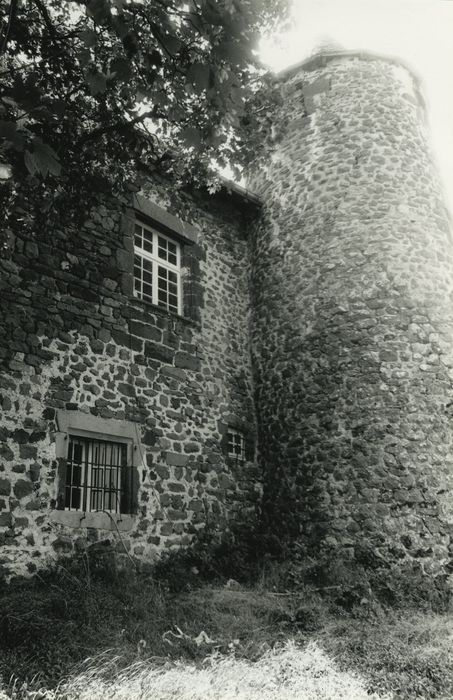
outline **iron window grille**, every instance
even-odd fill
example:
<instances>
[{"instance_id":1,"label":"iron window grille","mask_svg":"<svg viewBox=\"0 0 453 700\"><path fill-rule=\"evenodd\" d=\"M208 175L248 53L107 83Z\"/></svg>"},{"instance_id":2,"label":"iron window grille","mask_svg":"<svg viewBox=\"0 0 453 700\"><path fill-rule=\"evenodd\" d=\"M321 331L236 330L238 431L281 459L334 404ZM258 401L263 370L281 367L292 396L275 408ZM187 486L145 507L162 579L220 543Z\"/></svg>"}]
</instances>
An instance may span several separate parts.
<instances>
[{"instance_id":1,"label":"iron window grille","mask_svg":"<svg viewBox=\"0 0 453 700\"><path fill-rule=\"evenodd\" d=\"M104 511L112 513L131 513L133 508L133 470L129 461L131 449L131 445L127 442L110 441L74 435L69 435L68 455L66 461L65 510L89 512Z\"/></svg>"},{"instance_id":2,"label":"iron window grille","mask_svg":"<svg viewBox=\"0 0 453 700\"><path fill-rule=\"evenodd\" d=\"M145 301L152 303L174 313L182 315L181 266L181 245L153 228L136 221L134 236L134 296Z\"/></svg>"},{"instance_id":3,"label":"iron window grille","mask_svg":"<svg viewBox=\"0 0 453 700\"><path fill-rule=\"evenodd\" d=\"M236 462L241 463L245 462L246 458L246 450L245 439L244 435L240 432L233 429L229 429L227 434L228 446L228 456L236 461Z\"/></svg>"}]
</instances>

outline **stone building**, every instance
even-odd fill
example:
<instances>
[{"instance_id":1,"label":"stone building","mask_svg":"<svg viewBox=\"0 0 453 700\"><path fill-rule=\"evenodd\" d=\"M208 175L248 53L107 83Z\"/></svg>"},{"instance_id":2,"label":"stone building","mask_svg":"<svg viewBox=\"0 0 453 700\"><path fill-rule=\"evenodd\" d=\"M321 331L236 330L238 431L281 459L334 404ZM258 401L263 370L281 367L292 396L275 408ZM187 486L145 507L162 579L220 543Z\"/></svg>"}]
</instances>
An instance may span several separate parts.
<instances>
[{"instance_id":1,"label":"stone building","mask_svg":"<svg viewBox=\"0 0 453 700\"><path fill-rule=\"evenodd\" d=\"M453 252L450 222L427 144L424 109L415 78L402 64L380 56L332 51L321 53L278 77L283 102L276 110L268 162L250 170L249 190L225 189L213 196L196 192L179 195L188 215L176 217L168 196L169 183L155 182L142 194L112 201L100 196L98 206L79 231L49 231L45 238L16 240L12 256L1 260L0 431L0 560L5 572L30 573L58 556L110 541L112 549L147 563L167 548L185 545L206 522L222 526L230 519L244 517L261 498L266 516L277 533L298 538L309 553L330 552L350 560L372 557L389 565L444 577L450 569L453 527L451 410L453 367Z\"/></svg>"}]
</instances>

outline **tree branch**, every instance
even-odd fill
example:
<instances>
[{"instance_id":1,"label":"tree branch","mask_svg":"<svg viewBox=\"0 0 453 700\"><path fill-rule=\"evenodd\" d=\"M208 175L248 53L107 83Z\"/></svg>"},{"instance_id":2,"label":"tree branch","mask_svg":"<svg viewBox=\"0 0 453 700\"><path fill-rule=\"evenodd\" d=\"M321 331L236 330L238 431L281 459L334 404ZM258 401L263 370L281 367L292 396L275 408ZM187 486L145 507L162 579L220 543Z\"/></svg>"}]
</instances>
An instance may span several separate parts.
<instances>
[{"instance_id":1,"label":"tree branch","mask_svg":"<svg viewBox=\"0 0 453 700\"><path fill-rule=\"evenodd\" d=\"M33 0L33 1L42 17L47 28L55 43L58 43L59 38L55 28L53 24L47 9L42 0Z\"/></svg>"},{"instance_id":2,"label":"tree branch","mask_svg":"<svg viewBox=\"0 0 453 700\"><path fill-rule=\"evenodd\" d=\"M13 22L17 12L18 4L18 0L11 0L10 4L8 20L7 26L5 31L5 35L2 41L0 49L0 56L7 52L6 51L8 43L12 28Z\"/></svg>"},{"instance_id":3,"label":"tree branch","mask_svg":"<svg viewBox=\"0 0 453 700\"><path fill-rule=\"evenodd\" d=\"M132 127L149 118L163 117L164 115L160 114L155 106L153 109L135 117L130 120L126 120L112 124L101 126L84 135L80 138L78 143L81 145L103 134L123 130L121 129Z\"/></svg>"}]
</instances>

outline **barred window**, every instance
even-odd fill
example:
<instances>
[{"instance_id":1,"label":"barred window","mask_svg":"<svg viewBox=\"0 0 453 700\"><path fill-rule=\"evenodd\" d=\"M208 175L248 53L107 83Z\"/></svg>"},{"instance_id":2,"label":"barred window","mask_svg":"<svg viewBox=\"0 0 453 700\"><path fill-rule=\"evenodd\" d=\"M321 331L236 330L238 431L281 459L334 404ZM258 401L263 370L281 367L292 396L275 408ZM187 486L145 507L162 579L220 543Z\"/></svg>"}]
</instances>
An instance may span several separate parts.
<instances>
[{"instance_id":1,"label":"barred window","mask_svg":"<svg viewBox=\"0 0 453 700\"><path fill-rule=\"evenodd\" d=\"M145 301L155 304L169 311L182 314L181 271L181 248L180 244L149 226L137 221L135 225L134 242L134 296Z\"/></svg>"},{"instance_id":2,"label":"barred window","mask_svg":"<svg viewBox=\"0 0 453 700\"><path fill-rule=\"evenodd\" d=\"M240 463L245 462L246 458L245 439L244 435L240 432L229 427L227 436L228 442L228 456L236 461Z\"/></svg>"},{"instance_id":3,"label":"barred window","mask_svg":"<svg viewBox=\"0 0 453 700\"><path fill-rule=\"evenodd\" d=\"M88 512L105 511L112 513L132 513L133 475L130 459L131 445L126 441L115 441L96 439L70 434L69 438L64 497L64 509Z\"/></svg>"}]
</instances>

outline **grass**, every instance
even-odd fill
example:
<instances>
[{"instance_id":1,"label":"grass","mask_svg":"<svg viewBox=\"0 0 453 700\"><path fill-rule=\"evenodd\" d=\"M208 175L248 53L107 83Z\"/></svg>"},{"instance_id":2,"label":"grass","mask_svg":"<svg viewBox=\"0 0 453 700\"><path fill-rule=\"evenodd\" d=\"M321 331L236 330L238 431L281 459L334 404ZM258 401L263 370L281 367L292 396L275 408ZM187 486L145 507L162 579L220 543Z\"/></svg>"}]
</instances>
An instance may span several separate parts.
<instances>
[{"instance_id":1,"label":"grass","mask_svg":"<svg viewBox=\"0 0 453 700\"><path fill-rule=\"evenodd\" d=\"M234 582L205 584L175 593L166 581L156 582L149 576L126 576L113 571L99 576L79 566L77 570L63 567L30 581L18 581L4 590L0 603L0 673L3 679L0 700L83 700L103 698L145 700L227 700L234 697L245 700L274 698L336 700L342 698L453 698L453 615L408 607L404 610L386 609L366 601L346 611L332 599L307 586L291 592L278 588L278 576L270 577L244 588Z\"/></svg>"},{"instance_id":2,"label":"grass","mask_svg":"<svg viewBox=\"0 0 453 700\"><path fill-rule=\"evenodd\" d=\"M203 664L197 666L192 663L177 662L160 668L145 661L138 662L107 679L104 665L102 673L95 665L73 678L47 697L85 700L102 700L107 697L113 700L151 700L175 698L179 700L270 700L277 697L283 700L359 700L384 697L367 691L362 680L353 673L338 670L324 651L314 642L300 648L289 641L284 647L265 652L258 661L252 662L230 655L209 655Z\"/></svg>"}]
</instances>

